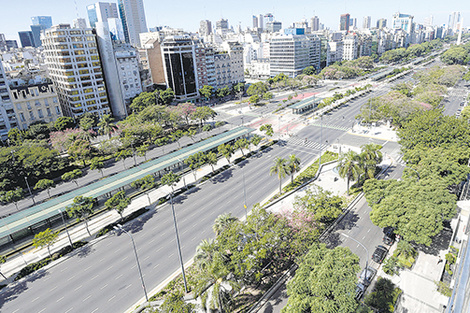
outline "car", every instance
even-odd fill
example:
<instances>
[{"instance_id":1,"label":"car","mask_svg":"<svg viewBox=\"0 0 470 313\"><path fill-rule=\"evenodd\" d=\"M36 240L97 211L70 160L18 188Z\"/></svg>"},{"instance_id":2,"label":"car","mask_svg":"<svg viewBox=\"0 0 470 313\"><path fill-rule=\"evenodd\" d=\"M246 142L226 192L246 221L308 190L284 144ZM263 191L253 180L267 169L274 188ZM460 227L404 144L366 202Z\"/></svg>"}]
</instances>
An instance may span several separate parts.
<instances>
[{"instance_id":1,"label":"car","mask_svg":"<svg viewBox=\"0 0 470 313\"><path fill-rule=\"evenodd\" d=\"M384 244L388 245L392 245L395 240L396 236L394 232L394 228L392 227L385 227L383 231L384 234L383 239Z\"/></svg>"},{"instance_id":2,"label":"car","mask_svg":"<svg viewBox=\"0 0 470 313\"><path fill-rule=\"evenodd\" d=\"M387 254L388 252L387 248L381 245L379 245L375 250L372 256L372 260L376 262L377 263L382 263L382 262Z\"/></svg>"},{"instance_id":3,"label":"car","mask_svg":"<svg viewBox=\"0 0 470 313\"><path fill-rule=\"evenodd\" d=\"M370 285L377 272L377 270L369 266L368 266L362 270L359 276L359 282L365 285L366 286Z\"/></svg>"},{"instance_id":4,"label":"car","mask_svg":"<svg viewBox=\"0 0 470 313\"><path fill-rule=\"evenodd\" d=\"M359 301L361 299L365 292L366 288L362 283L357 283L356 286L355 297L356 301Z\"/></svg>"}]
</instances>

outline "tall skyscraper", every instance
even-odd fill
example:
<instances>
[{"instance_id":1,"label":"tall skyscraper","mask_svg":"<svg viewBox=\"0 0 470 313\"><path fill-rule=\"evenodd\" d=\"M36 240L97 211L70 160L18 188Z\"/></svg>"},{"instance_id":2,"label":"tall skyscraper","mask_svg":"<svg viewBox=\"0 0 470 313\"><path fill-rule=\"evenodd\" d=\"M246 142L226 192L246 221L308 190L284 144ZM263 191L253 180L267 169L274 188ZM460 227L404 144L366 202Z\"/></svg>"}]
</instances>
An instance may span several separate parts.
<instances>
[{"instance_id":1,"label":"tall skyscraper","mask_svg":"<svg viewBox=\"0 0 470 313\"><path fill-rule=\"evenodd\" d=\"M216 21L216 29L228 29L228 19L223 19L223 17L220 21Z\"/></svg>"},{"instance_id":2,"label":"tall skyscraper","mask_svg":"<svg viewBox=\"0 0 470 313\"><path fill-rule=\"evenodd\" d=\"M26 47L34 47L34 40L32 31L19 31L18 34L20 39L21 45L23 48Z\"/></svg>"},{"instance_id":3,"label":"tall skyscraper","mask_svg":"<svg viewBox=\"0 0 470 313\"><path fill-rule=\"evenodd\" d=\"M41 31L43 31L47 28L43 25L32 25L30 26L33 38L33 45L34 47L38 47L42 45L40 39Z\"/></svg>"},{"instance_id":4,"label":"tall skyscraper","mask_svg":"<svg viewBox=\"0 0 470 313\"><path fill-rule=\"evenodd\" d=\"M340 17L340 30L343 31L349 31L350 23L350 14L342 14Z\"/></svg>"},{"instance_id":5,"label":"tall skyscraper","mask_svg":"<svg viewBox=\"0 0 470 313\"><path fill-rule=\"evenodd\" d=\"M91 28L79 29L71 28L69 24L59 24L45 31L43 36L41 37L45 54L45 62L49 70L49 76L54 84L57 93L62 107L63 114L74 118L78 117L86 112L90 112L100 116L111 113L107 91L105 84L102 67L98 50L96 37Z\"/></svg>"},{"instance_id":6,"label":"tall skyscraper","mask_svg":"<svg viewBox=\"0 0 470 313\"><path fill-rule=\"evenodd\" d=\"M406 14L402 14L398 12L393 15L393 20L392 25L394 29L401 29L405 31L406 33L410 34L414 31L413 20L414 17L410 15Z\"/></svg>"},{"instance_id":7,"label":"tall skyscraper","mask_svg":"<svg viewBox=\"0 0 470 313\"><path fill-rule=\"evenodd\" d=\"M387 19L382 18L378 20L377 21L377 27L378 29L382 29L386 27L387 25Z\"/></svg>"},{"instance_id":8,"label":"tall skyscraper","mask_svg":"<svg viewBox=\"0 0 470 313\"><path fill-rule=\"evenodd\" d=\"M98 2L87 6L87 10L89 21L90 27L95 28L96 26L96 22L107 22L108 18L119 18L117 6L115 3Z\"/></svg>"},{"instance_id":9,"label":"tall skyscraper","mask_svg":"<svg viewBox=\"0 0 470 313\"><path fill-rule=\"evenodd\" d=\"M258 17L258 27L261 29L265 28L264 27L264 16L261 14L259 14Z\"/></svg>"},{"instance_id":10,"label":"tall skyscraper","mask_svg":"<svg viewBox=\"0 0 470 313\"><path fill-rule=\"evenodd\" d=\"M32 18L31 16L32 24L35 25L44 25L45 27L45 29L52 27L52 17L50 16L33 16Z\"/></svg>"},{"instance_id":11,"label":"tall skyscraper","mask_svg":"<svg viewBox=\"0 0 470 313\"><path fill-rule=\"evenodd\" d=\"M201 20L200 22L199 35L202 36L207 36L211 34L212 32L212 26L211 21L207 20Z\"/></svg>"},{"instance_id":12,"label":"tall skyscraper","mask_svg":"<svg viewBox=\"0 0 470 313\"><path fill-rule=\"evenodd\" d=\"M357 27L357 18L350 18L350 29L356 29Z\"/></svg>"},{"instance_id":13,"label":"tall skyscraper","mask_svg":"<svg viewBox=\"0 0 470 313\"><path fill-rule=\"evenodd\" d=\"M195 45L191 38L186 36L169 36L163 40L162 45L161 43L163 53L164 67L167 85L175 92L175 98L178 100L184 100L197 97L198 95L198 85L196 73Z\"/></svg>"},{"instance_id":14,"label":"tall skyscraper","mask_svg":"<svg viewBox=\"0 0 470 313\"><path fill-rule=\"evenodd\" d=\"M253 28L255 29L259 27L258 16L253 15L252 19L253 23Z\"/></svg>"},{"instance_id":15,"label":"tall skyscraper","mask_svg":"<svg viewBox=\"0 0 470 313\"><path fill-rule=\"evenodd\" d=\"M73 28L76 28L83 29L87 28L86 20L83 18L78 18L73 20Z\"/></svg>"},{"instance_id":16,"label":"tall skyscraper","mask_svg":"<svg viewBox=\"0 0 470 313\"><path fill-rule=\"evenodd\" d=\"M448 22L449 29L454 30L454 31L457 30L458 24L460 22L460 18L461 18L460 12L452 12L449 16L449 24Z\"/></svg>"},{"instance_id":17,"label":"tall skyscraper","mask_svg":"<svg viewBox=\"0 0 470 313\"><path fill-rule=\"evenodd\" d=\"M318 16L315 16L311 18L310 23L310 27L312 32L320 30L320 24Z\"/></svg>"},{"instance_id":18,"label":"tall skyscraper","mask_svg":"<svg viewBox=\"0 0 470 313\"><path fill-rule=\"evenodd\" d=\"M143 0L118 0L118 4L120 17L122 21L124 34L127 43L130 43L131 45L139 47L140 45L140 41L139 34L143 33L148 31L146 21L145 13L143 4Z\"/></svg>"},{"instance_id":19,"label":"tall skyscraper","mask_svg":"<svg viewBox=\"0 0 470 313\"><path fill-rule=\"evenodd\" d=\"M363 19L363 29L370 29L371 25L371 16L365 16Z\"/></svg>"}]
</instances>

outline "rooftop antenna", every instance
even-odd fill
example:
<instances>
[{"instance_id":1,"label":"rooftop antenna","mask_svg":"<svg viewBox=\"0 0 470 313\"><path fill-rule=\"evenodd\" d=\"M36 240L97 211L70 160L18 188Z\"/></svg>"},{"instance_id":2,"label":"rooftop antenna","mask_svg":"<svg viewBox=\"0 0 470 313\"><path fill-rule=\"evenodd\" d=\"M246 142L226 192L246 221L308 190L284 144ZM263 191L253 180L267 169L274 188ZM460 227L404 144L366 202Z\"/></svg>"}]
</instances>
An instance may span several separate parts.
<instances>
[{"instance_id":1,"label":"rooftop antenna","mask_svg":"<svg viewBox=\"0 0 470 313\"><path fill-rule=\"evenodd\" d=\"M77 18L78 20L79 16L77 2L78 1L74 0L75 8Z\"/></svg>"}]
</instances>

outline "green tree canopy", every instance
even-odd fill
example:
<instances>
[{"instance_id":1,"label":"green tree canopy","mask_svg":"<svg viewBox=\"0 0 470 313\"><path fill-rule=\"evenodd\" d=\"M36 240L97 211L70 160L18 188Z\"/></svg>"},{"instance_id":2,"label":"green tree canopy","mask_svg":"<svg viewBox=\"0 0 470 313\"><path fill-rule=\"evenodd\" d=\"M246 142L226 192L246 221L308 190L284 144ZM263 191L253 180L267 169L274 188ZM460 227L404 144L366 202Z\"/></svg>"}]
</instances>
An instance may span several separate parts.
<instances>
[{"instance_id":1,"label":"green tree canopy","mask_svg":"<svg viewBox=\"0 0 470 313\"><path fill-rule=\"evenodd\" d=\"M131 201L131 200L128 196L127 198L124 191L119 191L105 202L105 207L109 210L115 209L121 218L121 221L123 218L123 214L124 210L128 207Z\"/></svg>"},{"instance_id":2,"label":"green tree canopy","mask_svg":"<svg viewBox=\"0 0 470 313\"><path fill-rule=\"evenodd\" d=\"M62 116L64 117L59 117L55 122L54 124L54 128L59 131L62 131L69 128L72 128L76 125L73 119L74 118Z\"/></svg>"},{"instance_id":3,"label":"green tree canopy","mask_svg":"<svg viewBox=\"0 0 470 313\"><path fill-rule=\"evenodd\" d=\"M348 248L340 247L329 249L323 244L315 244L310 249L303 259L298 268L294 277L287 285L287 291L289 298L286 306L282 309L282 313L314 312L335 313L347 313L354 312L357 306L355 298L355 293L357 278L357 274L359 271L359 258L351 252Z\"/></svg>"},{"instance_id":4,"label":"green tree canopy","mask_svg":"<svg viewBox=\"0 0 470 313\"><path fill-rule=\"evenodd\" d=\"M91 237L90 231L88 227L88 219L90 215L94 212L95 199L91 197L78 196L74 198L73 203L66 208L67 213L69 217L74 218L81 221L85 221L85 225L88 233Z\"/></svg>"},{"instance_id":5,"label":"green tree canopy","mask_svg":"<svg viewBox=\"0 0 470 313\"><path fill-rule=\"evenodd\" d=\"M50 196L50 189L56 186L53 180L47 179L42 179L38 181L34 187L35 190L40 189L46 189L48 193L49 198Z\"/></svg>"},{"instance_id":6,"label":"green tree canopy","mask_svg":"<svg viewBox=\"0 0 470 313\"><path fill-rule=\"evenodd\" d=\"M34 247L37 248L47 247L49 255L52 259L52 255L50 250L50 246L54 244L57 240L58 239L59 231L55 232L54 232L49 228L46 229L46 230L35 235L35 236L32 241Z\"/></svg>"}]
</instances>

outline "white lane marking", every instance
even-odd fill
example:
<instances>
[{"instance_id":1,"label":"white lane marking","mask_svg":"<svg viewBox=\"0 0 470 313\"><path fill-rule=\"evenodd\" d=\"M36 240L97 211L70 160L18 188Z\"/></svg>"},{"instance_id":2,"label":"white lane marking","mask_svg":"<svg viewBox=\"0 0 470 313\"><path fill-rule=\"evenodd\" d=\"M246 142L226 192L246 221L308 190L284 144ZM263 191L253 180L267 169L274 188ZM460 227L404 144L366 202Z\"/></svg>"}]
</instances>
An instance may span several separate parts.
<instances>
[{"instance_id":1,"label":"white lane marking","mask_svg":"<svg viewBox=\"0 0 470 313\"><path fill-rule=\"evenodd\" d=\"M366 232L369 233L371 229L370 229Z\"/></svg>"},{"instance_id":2,"label":"white lane marking","mask_svg":"<svg viewBox=\"0 0 470 313\"><path fill-rule=\"evenodd\" d=\"M43 312L47 309L45 308L40 311L37 313L39 313Z\"/></svg>"},{"instance_id":3,"label":"white lane marking","mask_svg":"<svg viewBox=\"0 0 470 313\"><path fill-rule=\"evenodd\" d=\"M50 289L51 292L55 290L57 287L56 285L54 288Z\"/></svg>"},{"instance_id":4,"label":"white lane marking","mask_svg":"<svg viewBox=\"0 0 470 313\"><path fill-rule=\"evenodd\" d=\"M83 270L86 271L92 267L90 266L86 268Z\"/></svg>"},{"instance_id":5,"label":"white lane marking","mask_svg":"<svg viewBox=\"0 0 470 313\"><path fill-rule=\"evenodd\" d=\"M73 310L73 307L71 308L64 312L67 313Z\"/></svg>"},{"instance_id":6,"label":"white lane marking","mask_svg":"<svg viewBox=\"0 0 470 313\"><path fill-rule=\"evenodd\" d=\"M144 258L144 260L148 260L146 259L150 258L150 256L146 256L148 257Z\"/></svg>"},{"instance_id":7,"label":"white lane marking","mask_svg":"<svg viewBox=\"0 0 470 313\"><path fill-rule=\"evenodd\" d=\"M91 312L92 313L93 313L99 310L97 309L99 308L94 308L96 309Z\"/></svg>"},{"instance_id":8,"label":"white lane marking","mask_svg":"<svg viewBox=\"0 0 470 313\"><path fill-rule=\"evenodd\" d=\"M64 297L59 298L57 301L56 299L56 303L61 301Z\"/></svg>"},{"instance_id":9,"label":"white lane marking","mask_svg":"<svg viewBox=\"0 0 470 313\"><path fill-rule=\"evenodd\" d=\"M80 286L74 289L74 291L75 291L79 290L82 286L81 284Z\"/></svg>"},{"instance_id":10,"label":"white lane marking","mask_svg":"<svg viewBox=\"0 0 470 313\"><path fill-rule=\"evenodd\" d=\"M102 290L108 286L108 284L105 284L104 286L100 288Z\"/></svg>"},{"instance_id":11,"label":"white lane marking","mask_svg":"<svg viewBox=\"0 0 470 313\"><path fill-rule=\"evenodd\" d=\"M155 269L161 264L158 264L154 266L153 269Z\"/></svg>"},{"instance_id":12,"label":"white lane marking","mask_svg":"<svg viewBox=\"0 0 470 313\"><path fill-rule=\"evenodd\" d=\"M132 286L132 284L129 284L129 285L124 288L126 289Z\"/></svg>"},{"instance_id":13,"label":"white lane marking","mask_svg":"<svg viewBox=\"0 0 470 313\"><path fill-rule=\"evenodd\" d=\"M115 280L116 280L123 276L123 274L120 275L115 278Z\"/></svg>"},{"instance_id":14,"label":"white lane marking","mask_svg":"<svg viewBox=\"0 0 470 313\"><path fill-rule=\"evenodd\" d=\"M99 277L99 274L98 274L92 278L90 279L93 280L96 278Z\"/></svg>"},{"instance_id":15,"label":"white lane marking","mask_svg":"<svg viewBox=\"0 0 470 313\"><path fill-rule=\"evenodd\" d=\"M108 301L109 302L113 300L116 296L116 295L112 296Z\"/></svg>"},{"instance_id":16,"label":"white lane marking","mask_svg":"<svg viewBox=\"0 0 470 313\"><path fill-rule=\"evenodd\" d=\"M90 298L92 296L90 295L89 295L84 299L81 301L84 302Z\"/></svg>"},{"instance_id":17,"label":"white lane marking","mask_svg":"<svg viewBox=\"0 0 470 313\"><path fill-rule=\"evenodd\" d=\"M41 297L37 297L30 302L34 302L40 298Z\"/></svg>"},{"instance_id":18,"label":"white lane marking","mask_svg":"<svg viewBox=\"0 0 470 313\"><path fill-rule=\"evenodd\" d=\"M69 281L75 277L75 275L71 277L66 280Z\"/></svg>"},{"instance_id":19,"label":"white lane marking","mask_svg":"<svg viewBox=\"0 0 470 313\"><path fill-rule=\"evenodd\" d=\"M122 261L124 261L129 257L127 256L123 258Z\"/></svg>"},{"instance_id":20,"label":"white lane marking","mask_svg":"<svg viewBox=\"0 0 470 313\"><path fill-rule=\"evenodd\" d=\"M168 258L171 258L174 254L175 253L170 253L172 254L168 255Z\"/></svg>"},{"instance_id":21,"label":"white lane marking","mask_svg":"<svg viewBox=\"0 0 470 313\"><path fill-rule=\"evenodd\" d=\"M108 270L110 269L113 268L113 265L112 265L105 270Z\"/></svg>"}]
</instances>

